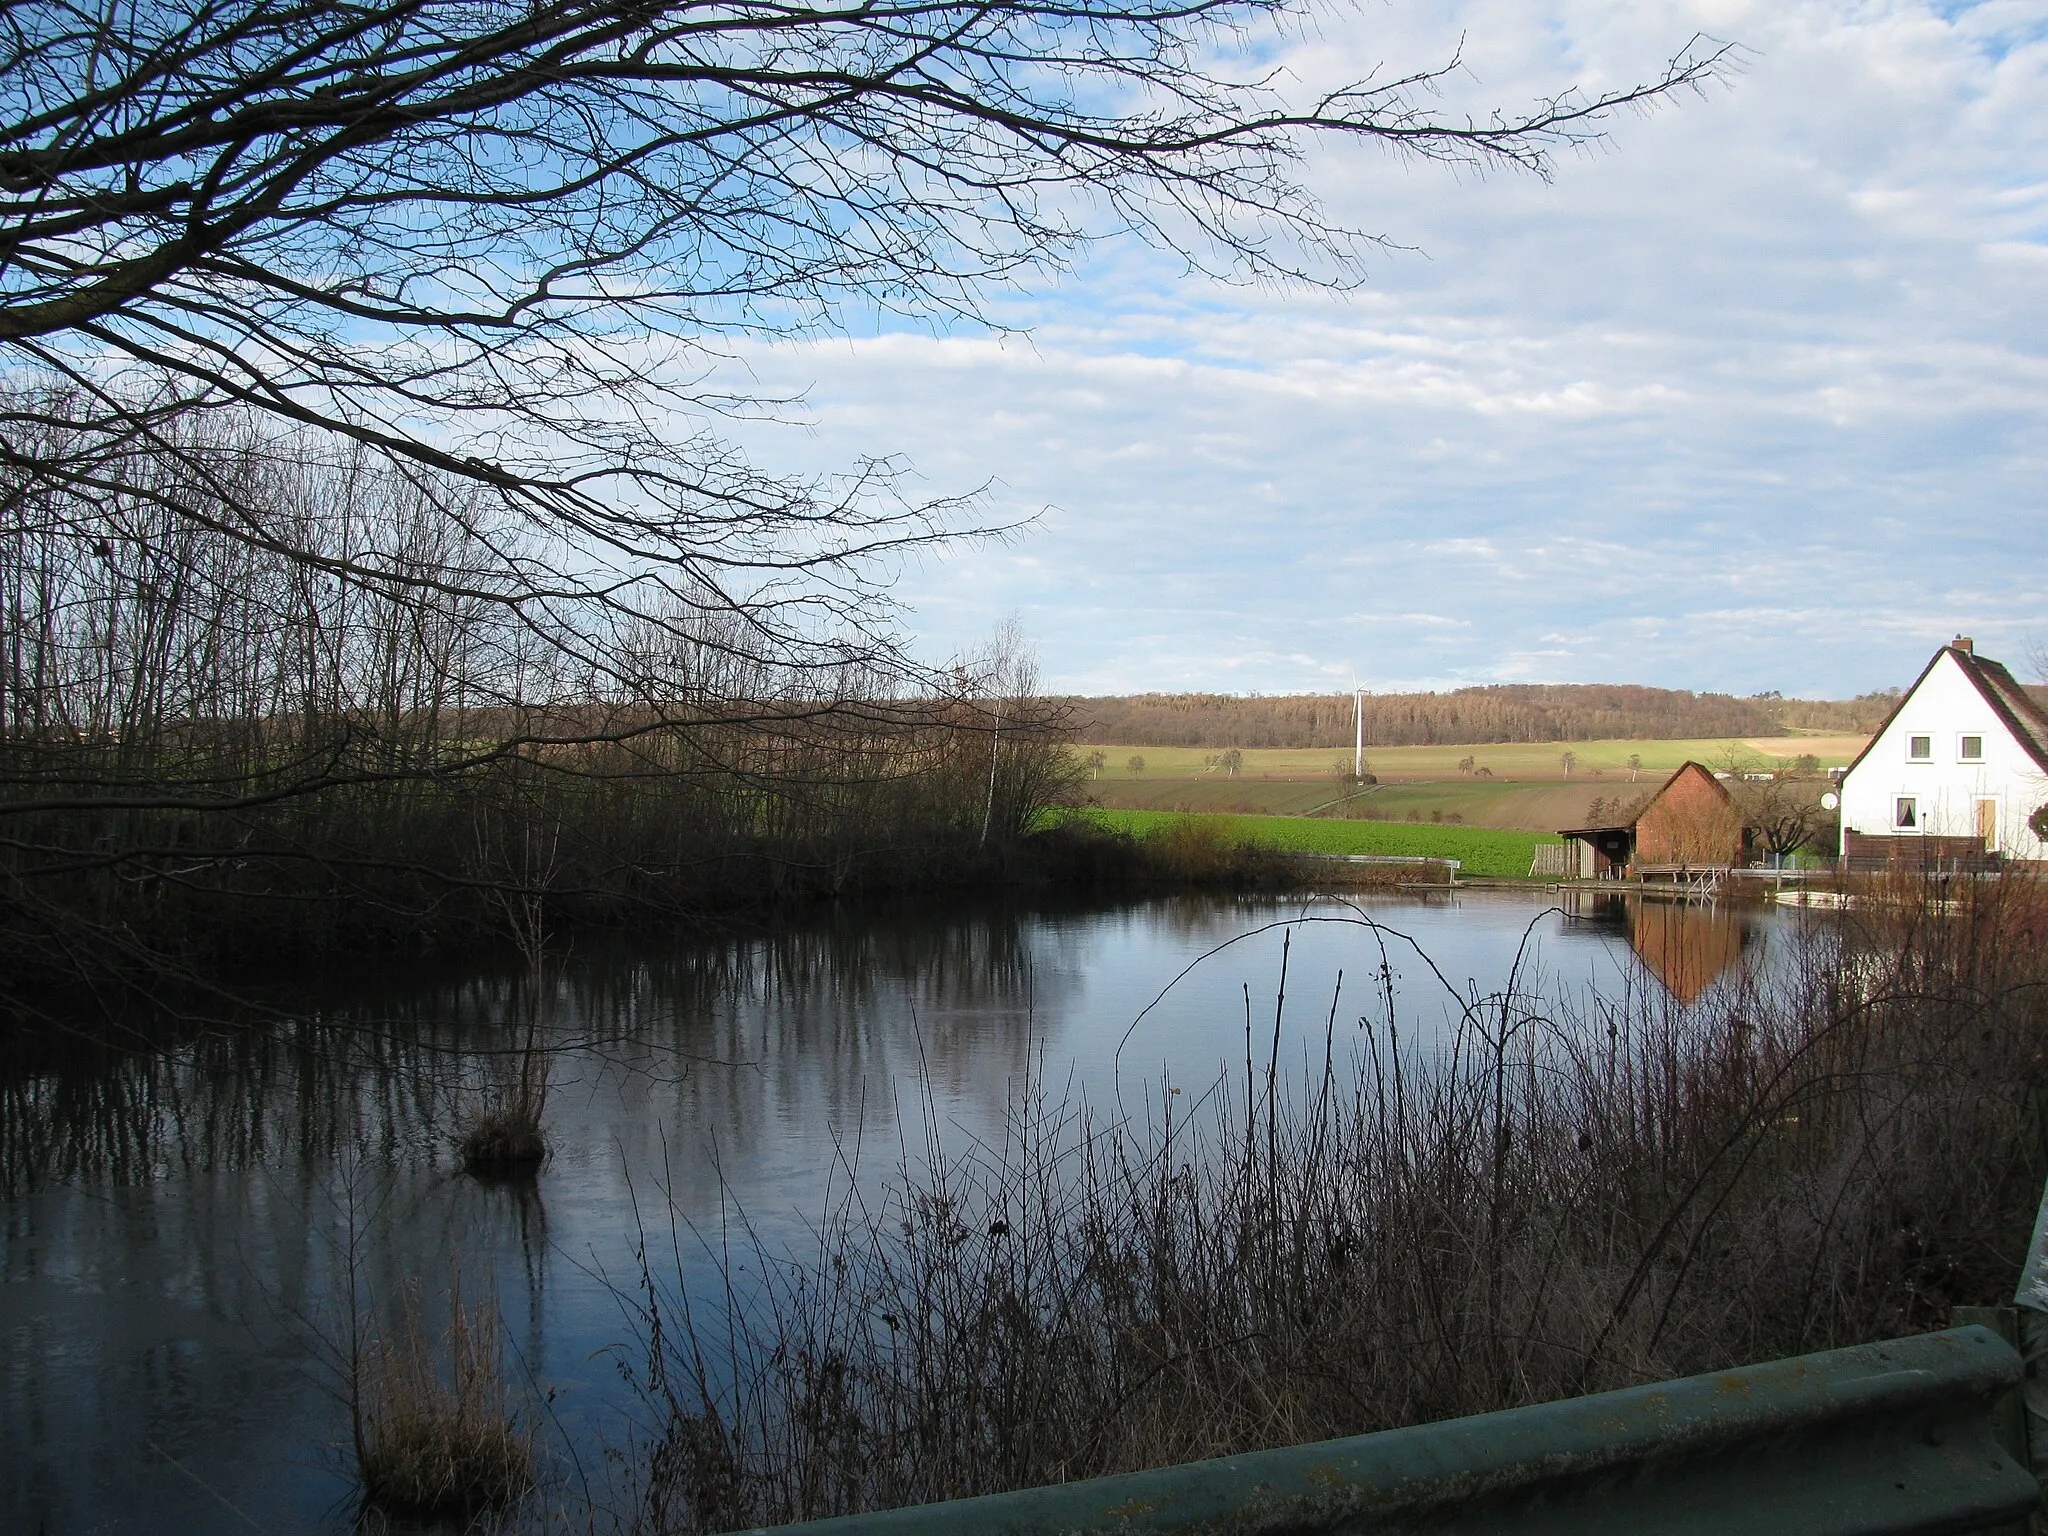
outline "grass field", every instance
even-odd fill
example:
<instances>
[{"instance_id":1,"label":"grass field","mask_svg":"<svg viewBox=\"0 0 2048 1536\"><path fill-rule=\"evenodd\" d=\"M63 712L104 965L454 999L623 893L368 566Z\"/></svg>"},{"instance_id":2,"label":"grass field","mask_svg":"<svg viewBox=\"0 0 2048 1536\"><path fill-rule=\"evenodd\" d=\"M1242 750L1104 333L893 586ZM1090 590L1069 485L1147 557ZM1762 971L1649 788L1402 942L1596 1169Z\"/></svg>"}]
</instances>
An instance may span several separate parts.
<instances>
[{"instance_id":1,"label":"grass field","mask_svg":"<svg viewBox=\"0 0 2048 1536\"><path fill-rule=\"evenodd\" d=\"M1356 853L1458 859L1465 874L1527 877L1537 843L1559 840L1522 831L1423 823L1358 821L1269 815L1216 817L1232 835L1266 846L1295 852L1345 854ZM1141 836L1181 818L1174 812L1089 808L1067 813L1108 828Z\"/></svg>"},{"instance_id":2,"label":"grass field","mask_svg":"<svg viewBox=\"0 0 2048 1536\"><path fill-rule=\"evenodd\" d=\"M1653 791L1662 776L1644 776L1631 785L1625 775L1560 782L1458 779L1388 781L1362 789L1328 779L1298 780L1231 778L1094 780L1084 787L1089 801L1105 808L1203 813L1301 816L1388 821L1455 822L1463 825L1544 832L1591 823L1598 800L1603 811L1615 800L1628 800Z\"/></svg>"},{"instance_id":3,"label":"grass field","mask_svg":"<svg viewBox=\"0 0 2048 1536\"><path fill-rule=\"evenodd\" d=\"M1760 768L1810 752L1825 767L1844 766L1866 742L1862 736L1802 736L1785 738L1622 740L1563 743L1458 745L1366 748L1368 770L1383 779L1469 780L1458 764L1469 756L1495 780L1568 782L1599 781L1610 793L1613 783L1630 781L1629 756L1640 757L1635 782L1668 774L1688 759L1723 768L1732 751ZM1075 749L1082 757L1100 750L1108 761L1095 782L1228 778L1206 765L1219 749L1082 745ZM1334 780L1352 765L1350 751L1325 749L1245 749L1237 779ZM1128 761L1135 755L1144 759L1144 771L1133 774ZM1568 750L1575 760L1568 776L1561 757Z\"/></svg>"}]
</instances>

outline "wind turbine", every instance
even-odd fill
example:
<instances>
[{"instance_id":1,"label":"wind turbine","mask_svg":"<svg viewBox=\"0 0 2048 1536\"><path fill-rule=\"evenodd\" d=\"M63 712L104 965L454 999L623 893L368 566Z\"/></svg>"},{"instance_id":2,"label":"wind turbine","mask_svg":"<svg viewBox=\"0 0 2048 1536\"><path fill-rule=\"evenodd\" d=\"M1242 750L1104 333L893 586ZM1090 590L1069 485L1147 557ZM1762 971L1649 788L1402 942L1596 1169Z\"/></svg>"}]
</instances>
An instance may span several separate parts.
<instances>
[{"instance_id":1,"label":"wind turbine","mask_svg":"<svg viewBox=\"0 0 2048 1536\"><path fill-rule=\"evenodd\" d=\"M1357 683L1355 669L1353 674L1355 743L1353 781L1362 779L1364 770L1363 739L1363 698L1367 690Z\"/></svg>"}]
</instances>

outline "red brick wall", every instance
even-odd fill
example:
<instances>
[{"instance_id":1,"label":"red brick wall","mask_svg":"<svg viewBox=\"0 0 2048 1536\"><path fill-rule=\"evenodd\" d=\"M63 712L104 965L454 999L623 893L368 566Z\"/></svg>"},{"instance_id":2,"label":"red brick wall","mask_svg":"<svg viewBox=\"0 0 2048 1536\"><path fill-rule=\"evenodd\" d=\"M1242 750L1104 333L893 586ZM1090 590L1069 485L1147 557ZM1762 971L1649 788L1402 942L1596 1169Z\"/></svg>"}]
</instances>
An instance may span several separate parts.
<instances>
[{"instance_id":1,"label":"red brick wall","mask_svg":"<svg viewBox=\"0 0 2048 1536\"><path fill-rule=\"evenodd\" d=\"M1742 818L1723 789L1704 768L1689 763L1643 812L1637 823L1636 861L1638 865L1684 865L1694 867L1730 867L1739 861L1742 838Z\"/></svg>"}]
</instances>

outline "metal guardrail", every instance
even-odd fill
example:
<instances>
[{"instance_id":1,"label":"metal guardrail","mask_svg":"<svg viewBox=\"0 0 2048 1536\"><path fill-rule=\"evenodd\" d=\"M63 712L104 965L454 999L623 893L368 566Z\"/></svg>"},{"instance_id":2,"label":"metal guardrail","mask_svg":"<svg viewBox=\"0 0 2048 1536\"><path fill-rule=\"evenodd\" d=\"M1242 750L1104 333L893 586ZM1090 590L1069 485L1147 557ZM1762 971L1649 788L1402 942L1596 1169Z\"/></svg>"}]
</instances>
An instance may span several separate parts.
<instances>
[{"instance_id":1,"label":"metal guardrail","mask_svg":"<svg viewBox=\"0 0 2048 1536\"><path fill-rule=\"evenodd\" d=\"M1964 1328L1447 1422L1076 1483L778 1528L801 1536L1074 1536L1085 1533L1269 1536L1499 1533L1503 1536L1563 1536L1567 1533L1740 1533L1744 1536L1924 1536L2008 1527L2036 1505L2040 1488L1994 1439L1989 1412L2022 1377L2019 1354L1987 1328Z\"/></svg>"}]
</instances>

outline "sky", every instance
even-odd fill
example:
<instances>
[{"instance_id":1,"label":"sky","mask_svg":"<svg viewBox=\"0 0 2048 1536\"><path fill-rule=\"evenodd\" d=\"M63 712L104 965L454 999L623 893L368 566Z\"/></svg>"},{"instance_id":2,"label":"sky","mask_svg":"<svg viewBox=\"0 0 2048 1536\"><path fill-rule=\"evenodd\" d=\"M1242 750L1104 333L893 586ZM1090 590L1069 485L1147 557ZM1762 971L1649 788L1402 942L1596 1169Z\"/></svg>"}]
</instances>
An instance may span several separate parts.
<instances>
[{"instance_id":1,"label":"sky","mask_svg":"<svg viewBox=\"0 0 2048 1536\"><path fill-rule=\"evenodd\" d=\"M1319 151L1305 173L1333 216L1387 237L1355 292L1224 286L1131 243L1103 246L1061 279L990 297L1004 331L884 324L850 335L747 346L737 359L761 390L803 397L784 425L751 429L748 445L775 469L834 470L866 455L899 455L925 495L987 491L979 516L1020 531L906 566L897 589L923 654L967 653L1008 616L1021 621L1049 692L1392 690L1509 682L1630 682L1699 690L1837 697L1909 683L1934 648L1960 632L2025 674L2048 625L2048 0L1937 4L1793 0L1387 0L1324 12L1279 58L1305 82L1437 64L1464 45L1443 107L1520 107L1570 84L1598 90L1649 79L1697 33L1741 45L1742 65L1722 84L1613 123L1603 145L1559 157L1551 179L1406 162L1365 145Z\"/></svg>"}]
</instances>

